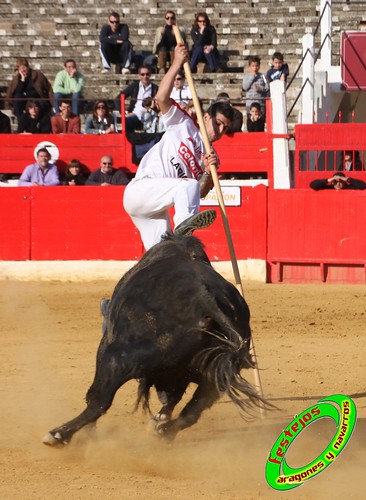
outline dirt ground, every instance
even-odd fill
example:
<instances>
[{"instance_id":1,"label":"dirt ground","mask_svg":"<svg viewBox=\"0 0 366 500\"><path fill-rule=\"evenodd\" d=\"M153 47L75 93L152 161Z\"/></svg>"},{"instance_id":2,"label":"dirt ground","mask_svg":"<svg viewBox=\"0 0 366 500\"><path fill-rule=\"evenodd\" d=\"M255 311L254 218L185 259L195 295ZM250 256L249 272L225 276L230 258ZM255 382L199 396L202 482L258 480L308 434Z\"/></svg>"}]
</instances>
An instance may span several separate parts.
<instances>
[{"instance_id":1,"label":"dirt ground","mask_svg":"<svg viewBox=\"0 0 366 500\"><path fill-rule=\"evenodd\" d=\"M2 429L0 437L0 498L7 499L186 499L216 500L289 498L300 499L365 499L362 481L366 464L366 312L366 286L267 285L250 282L243 284L252 316L252 328L265 397L282 409L248 423L241 419L236 408L224 399L204 414L197 425L180 433L171 446L146 432L149 417L140 410L133 412L137 383L131 382L120 389L108 414L102 417L92 435L85 430L80 431L69 445L61 450L42 445L41 438L52 428L76 416L84 407L84 397L94 375L95 355L101 334L100 299L110 295L116 283L100 281L91 283L31 282L0 281L0 373L0 405ZM348 445L331 467L300 487L284 494L271 489L265 478L265 463L270 450L280 433L293 417L323 397L340 392L354 398L358 411L358 420L355 431ZM335 426L329 419L323 419L305 430L292 446L287 456L289 465L299 467L314 459L334 436ZM247 378L253 382L253 371L247 371ZM157 402L152 400L153 411L159 410Z\"/></svg>"}]
</instances>

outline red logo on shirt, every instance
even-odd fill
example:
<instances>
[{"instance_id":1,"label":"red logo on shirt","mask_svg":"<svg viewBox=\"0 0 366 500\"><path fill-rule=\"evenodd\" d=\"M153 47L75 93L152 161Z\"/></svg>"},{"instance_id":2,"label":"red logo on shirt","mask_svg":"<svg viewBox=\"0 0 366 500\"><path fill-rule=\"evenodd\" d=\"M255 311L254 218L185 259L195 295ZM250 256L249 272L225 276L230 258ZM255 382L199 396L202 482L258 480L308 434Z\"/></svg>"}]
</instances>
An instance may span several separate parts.
<instances>
[{"instance_id":1,"label":"red logo on shirt","mask_svg":"<svg viewBox=\"0 0 366 500\"><path fill-rule=\"evenodd\" d=\"M179 148L178 153L187 167L190 171L195 179L199 179L202 175L202 170L200 166L197 162L195 158L194 153L188 148L186 144L182 143L181 143Z\"/></svg>"}]
</instances>

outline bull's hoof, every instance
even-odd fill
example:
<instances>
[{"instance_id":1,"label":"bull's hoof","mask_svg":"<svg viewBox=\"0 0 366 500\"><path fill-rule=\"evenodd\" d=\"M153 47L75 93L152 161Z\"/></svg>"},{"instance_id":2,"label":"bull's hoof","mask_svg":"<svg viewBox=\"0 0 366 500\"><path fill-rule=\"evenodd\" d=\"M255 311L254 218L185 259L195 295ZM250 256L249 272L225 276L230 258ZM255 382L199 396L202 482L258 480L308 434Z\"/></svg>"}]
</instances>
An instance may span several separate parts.
<instances>
[{"instance_id":1,"label":"bull's hoof","mask_svg":"<svg viewBox=\"0 0 366 500\"><path fill-rule=\"evenodd\" d=\"M155 428L155 435L164 439L169 442L173 441L176 436L177 432L173 429L173 427L170 422L161 422L157 424Z\"/></svg>"},{"instance_id":2,"label":"bull's hoof","mask_svg":"<svg viewBox=\"0 0 366 500\"><path fill-rule=\"evenodd\" d=\"M68 444L68 441L63 439L60 433L58 432L53 435L50 431L49 433L45 435L42 439L43 444L50 446L57 447L62 447Z\"/></svg>"},{"instance_id":3,"label":"bull's hoof","mask_svg":"<svg viewBox=\"0 0 366 500\"><path fill-rule=\"evenodd\" d=\"M167 414L157 413L155 416L148 421L147 428L148 432L150 432L156 434L156 429L159 424L160 423L167 420L168 418Z\"/></svg>"}]
</instances>

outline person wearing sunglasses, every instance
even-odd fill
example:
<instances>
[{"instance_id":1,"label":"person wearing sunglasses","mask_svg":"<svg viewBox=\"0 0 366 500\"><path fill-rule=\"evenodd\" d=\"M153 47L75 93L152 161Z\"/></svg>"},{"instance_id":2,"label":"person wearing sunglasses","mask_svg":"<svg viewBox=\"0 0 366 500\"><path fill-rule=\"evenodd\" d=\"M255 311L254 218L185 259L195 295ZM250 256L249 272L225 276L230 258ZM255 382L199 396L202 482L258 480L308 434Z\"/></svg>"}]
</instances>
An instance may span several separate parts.
<instances>
[{"instance_id":1,"label":"person wearing sunglasses","mask_svg":"<svg viewBox=\"0 0 366 500\"><path fill-rule=\"evenodd\" d=\"M153 54L156 54L158 58L158 63L159 73L166 73L168 62L172 64L174 56L174 49L176 45L175 37L173 31L173 26L176 21L175 13L172 11L167 11L165 14L165 25L157 28L155 35L153 49ZM186 36L184 30L180 29L182 38L186 43Z\"/></svg>"},{"instance_id":2,"label":"person wearing sunglasses","mask_svg":"<svg viewBox=\"0 0 366 500\"><path fill-rule=\"evenodd\" d=\"M166 130L160 141L145 154L139 165L135 176L125 189L123 203L126 211L139 231L146 251L162 240L162 236L171 231L170 208L174 206L174 233L184 236L189 236L197 229L202 229L212 224L217 216L215 210L206 210L199 212L201 198L205 197L213 185L210 167L218 165L219 161L214 150L205 151L203 139L196 122L170 98L175 78L181 67L189 58L189 51L182 42L176 45L173 63L161 81L156 98L164 120ZM202 115L210 143L219 140L226 132L231 125L234 111L228 102L219 102L214 104Z\"/></svg>"},{"instance_id":3,"label":"person wearing sunglasses","mask_svg":"<svg viewBox=\"0 0 366 500\"><path fill-rule=\"evenodd\" d=\"M198 63L201 62L207 62L211 72L217 72L218 67L217 33L215 27L211 23L206 13L197 13L191 31L191 36L193 43L191 54L190 68L192 72L196 72Z\"/></svg>"},{"instance_id":4,"label":"person wearing sunglasses","mask_svg":"<svg viewBox=\"0 0 366 500\"><path fill-rule=\"evenodd\" d=\"M143 129L142 116L144 109L142 104L144 99L149 97L154 98L158 90L158 86L151 81L151 73L149 67L141 66L138 71L139 80L133 82L120 92L116 99L115 106L121 112L121 107L120 98L123 94L125 98L129 98L129 104L127 108L126 123L126 132L132 132Z\"/></svg>"},{"instance_id":5,"label":"person wearing sunglasses","mask_svg":"<svg viewBox=\"0 0 366 500\"><path fill-rule=\"evenodd\" d=\"M109 109L107 102L104 100L97 100L94 104L93 109L93 113L86 118L85 125L85 134L108 134L117 132L117 118Z\"/></svg>"},{"instance_id":6,"label":"person wearing sunglasses","mask_svg":"<svg viewBox=\"0 0 366 500\"><path fill-rule=\"evenodd\" d=\"M95 170L91 173L86 181L86 185L93 186L127 185L129 182L129 180L125 173L121 169L117 169L113 168L113 158L109 155L103 155L100 160L100 168Z\"/></svg>"},{"instance_id":7,"label":"person wearing sunglasses","mask_svg":"<svg viewBox=\"0 0 366 500\"><path fill-rule=\"evenodd\" d=\"M130 73L130 67L132 59L132 45L129 40L129 28L127 24L121 24L119 13L112 11L109 16L109 23L102 27L99 38L100 44L100 50L99 48L103 66L102 73L107 73L111 72L111 64L115 64L115 72L118 74L126 74Z\"/></svg>"},{"instance_id":8,"label":"person wearing sunglasses","mask_svg":"<svg viewBox=\"0 0 366 500\"><path fill-rule=\"evenodd\" d=\"M174 84L170 97L176 101L183 109L187 109L189 106L192 99L191 90L190 92L189 86L185 85L185 78L184 71L180 70L175 77Z\"/></svg>"}]
</instances>

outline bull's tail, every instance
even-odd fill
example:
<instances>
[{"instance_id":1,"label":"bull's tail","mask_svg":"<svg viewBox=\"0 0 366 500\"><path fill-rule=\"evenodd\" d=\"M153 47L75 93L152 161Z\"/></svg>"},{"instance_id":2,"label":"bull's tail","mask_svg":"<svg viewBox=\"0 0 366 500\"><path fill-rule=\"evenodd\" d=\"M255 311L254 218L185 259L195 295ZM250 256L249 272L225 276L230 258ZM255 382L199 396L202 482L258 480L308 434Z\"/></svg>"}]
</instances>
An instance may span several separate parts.
<instances>
[{"instance_id":1,"label":"bull's tail","mask_svg":"<svg viewBox=\"0 0 366 500\"><path fill-rule=\"evenodd\" d=\"M222 396L226 394L230 399L240 410L243 418L251 417L253 408L257 407L265 409L275 409L275 406L270 403L257 392L254 386L247 381L240 373L242 368L253 368L253 364L251 360L250 355L246 347L234 350L230 341L222 339L223 341L222 345L208 348L201 352L195 359L195 364L199 363L199 369L206 378L214 381L219 394Z\"/></svg>"}]
</instances>

